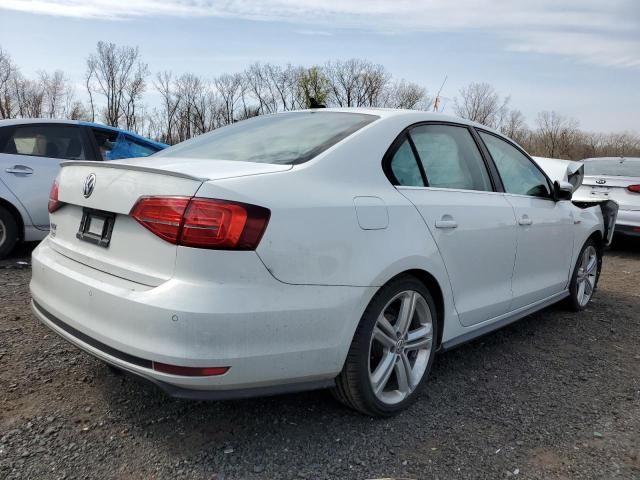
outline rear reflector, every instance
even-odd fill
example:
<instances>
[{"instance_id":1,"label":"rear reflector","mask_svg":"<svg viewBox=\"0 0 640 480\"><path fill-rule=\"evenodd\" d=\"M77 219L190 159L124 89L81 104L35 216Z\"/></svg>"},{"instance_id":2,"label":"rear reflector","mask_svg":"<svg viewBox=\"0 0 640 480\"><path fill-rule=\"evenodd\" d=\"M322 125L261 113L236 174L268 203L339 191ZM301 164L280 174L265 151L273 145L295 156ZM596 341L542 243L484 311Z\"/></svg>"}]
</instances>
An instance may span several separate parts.
<instances>
[{"instance_id":1,"label":"rear reflector","mask_svg":"<svg viewBox=\"0 0 640 480\"><path fill-rule=\"evenodd\" d=\"M131 211L131 216L143 226L161 238L173 244L197 248L241 250L254 250L258 245L267 226L270 216L270 210L258 206L223 200L183 197L141 197Z\"/></svg>"},{"instance_id":2,"label":"rear reflector","mask_svg":"<svg viewBox=\"0 0 640 480\"><path fill-rule=\"evenodd\" d=\"M50 193L48 204L48 210L50 214L54 212L63 206L63 203L58 200L59 192L59 187L57 177L53 183L51 188Z\"/></svg>"},{"instance_id":3,"label":"rear reflector","mask_svg":"<svg viewBox=\"0 0 640 480\"><path fill-rule=\"evenodd\" d=\"M160 372L174 375L194 377L211 376L217 376L225 374L229 369L231 367L188 367L171 365L157 362L152 362L153 370Z\"/></svg>"},{"instance_id":4,"label":"rear reflector","mask_svg":"<svg viewBox=\"0 0 640 480\"><path fill-rule=\"evenodd\" d=\"M640 193L640 184L635 184L637 185L631 185L627 187L628 190L635 193Z\"/></svg>"}]
</instances>

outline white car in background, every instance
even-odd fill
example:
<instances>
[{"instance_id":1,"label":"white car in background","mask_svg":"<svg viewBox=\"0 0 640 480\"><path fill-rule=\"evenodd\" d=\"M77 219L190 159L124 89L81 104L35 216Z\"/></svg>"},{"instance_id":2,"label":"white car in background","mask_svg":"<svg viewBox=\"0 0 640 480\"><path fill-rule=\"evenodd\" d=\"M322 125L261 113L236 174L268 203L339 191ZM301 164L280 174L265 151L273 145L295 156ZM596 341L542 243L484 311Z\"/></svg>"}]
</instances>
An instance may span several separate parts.
<instances>
[{"instance_id":1,"label":"white car in background","mask_svg":"<svg viewBox=\"0 0 640 480\"><path fill-rule=\"evenodd\" d=\"M64 165L50 195L51 233L33 253L32 306L38 318L59 335L107 363L154 382L172 396L196 399L218 399L331 387L339 401L372 416L388 416L408 406L423 388L436 351L450 348L511 323L562 299L576 312L586 307L596 288L604 248L610 236L601 204L578 207L571 202L572 184L551 178L516 144L486 127L456 118L426 112L366 109L326 109L267 115L233 124L167 149L150 160L140 159L105 163L73 162Z\"/></svg>"},{"instance_id":2,"label":"white car in background","mask_svg":"<svg viewBox=\"0 0 640 480\"><path fill-rule=\"evenodd\" d=\"M640 237L640 158L614 157L605 157L603 158L592 158L584 160L584 179L581 186L575 194L576 200L607 199L615 201L619 206L619 210L615 230L616 234L636 237Z\"/></svg>"}]
</instances>

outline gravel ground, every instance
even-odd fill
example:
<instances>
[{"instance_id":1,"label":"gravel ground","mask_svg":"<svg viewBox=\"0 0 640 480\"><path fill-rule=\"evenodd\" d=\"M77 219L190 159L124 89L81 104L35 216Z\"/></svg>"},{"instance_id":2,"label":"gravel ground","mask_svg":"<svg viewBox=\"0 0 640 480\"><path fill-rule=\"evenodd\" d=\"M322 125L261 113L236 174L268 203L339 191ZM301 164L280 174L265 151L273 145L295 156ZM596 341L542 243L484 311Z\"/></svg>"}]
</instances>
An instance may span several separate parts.
<instances>
[{"instance_id":1,"label":"gravel ground","mask_svg":"<svg viewBox=\"0 0 640 480\"><path fill-rule=\"evenodd\" d=\"M31 267L17 262L28 262L31 246L23 247L15 256L0 263L0 479L98 478L242 479L439 478L640 479L640 243L620 246L607 252L599 290L587 311L576 315L553 306L511 326L438 357L425 392L411 409L390 420L373 420L348 411L323 392L230 402L200 403L171 400L149 385L111 372L107 367L58 338L37 322L30 312L28 288Z\"/></svg>"}]
</instances>

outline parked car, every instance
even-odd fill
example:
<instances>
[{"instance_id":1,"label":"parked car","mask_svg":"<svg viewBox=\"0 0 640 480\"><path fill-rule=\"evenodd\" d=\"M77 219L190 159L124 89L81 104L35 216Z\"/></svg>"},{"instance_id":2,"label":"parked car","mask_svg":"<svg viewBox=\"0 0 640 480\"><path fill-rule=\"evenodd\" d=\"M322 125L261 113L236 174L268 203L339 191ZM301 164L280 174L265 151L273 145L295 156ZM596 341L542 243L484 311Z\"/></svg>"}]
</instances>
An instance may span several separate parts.
<instances>
[{"instance_id":1,"label":"parked car","mask_svg":"<svg viewBox=\"0 0 640 480\"><path fill-rule=\"evenodd\" d=\"M36 120L17 119L13 120L0 120L0 259L7 255L19 241L37 241L45 237L50 229L47 208L48 194L59 169L59 163L64 160L99 161L148 156L167 146L124 130L89 122L58 120Z\"/></svg>"},{"instance_id":2,"label":"parked car","mask_svg":"<svg viewBox=\"0 0 640 480\"><path fill-rule=\"evenodd\" d=\"M584 180L581 187L575 194L577 200L586 200L596 198L604 198L612 200L619 204L619 210L615 230L617 234L636 237L640 237L640 158L614 157L594 158L584 160Z\"/></svg>"},{"instance_id":3,"label":"parked car","mask_svg":"<svg viewBox=\"0 0 640 480\"><path fill-rule=\"evenodd\" d=\"M571 203L572 184L553 180L515 143L486 127L457 118L426 112L366 109L326 109L261 116L222 128L162 151L153 158L103 163L65 162L50 195L51 233L33 253L32 303L35 315L58 335L113 366L154 382L171 396L194 399L222 399L330 387L341 402L370 416L388 416L410 405L424 384L436 351L449 349L517 320L563 299L572 310L584 310L595 290L602 261L602 250L609 237L601 204L580 208Z\"/></svg>"}]
</instances>

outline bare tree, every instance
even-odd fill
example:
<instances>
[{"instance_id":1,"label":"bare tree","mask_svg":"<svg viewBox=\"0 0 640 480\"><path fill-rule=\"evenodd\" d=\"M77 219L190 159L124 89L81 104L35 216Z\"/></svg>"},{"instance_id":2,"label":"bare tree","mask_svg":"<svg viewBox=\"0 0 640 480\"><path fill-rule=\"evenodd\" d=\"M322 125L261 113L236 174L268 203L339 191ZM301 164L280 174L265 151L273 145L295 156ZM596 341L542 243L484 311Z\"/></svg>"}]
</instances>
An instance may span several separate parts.
<instances>
[{"instance_id":1,"label":"bare tree","mask_svg":"<svg viewBox=\"0 0 640 480\"><path fill-rule=\"evenodd\" d=\"M509 96L501 101L500 97L493 87L487 83L472 83L460 90L460 95L461 99L456 98L454 104L454 112L460 117L486 125L490 127L497 127L501 120L505 115L509 101Z\"/></svg>"},{"instance_id":2,"label":"bare tree","mask_svg":"<svg viewBox=\"0 0 640 480\"><path fill-rule=\"evenodd\" d=\"M13 79L17 72L17 70L9 54L0 47L0 119L11 118L14 114L14 91L12 87Z\"/></svg>"},{"instance_id":3,"label":"bare tree","mask_svg":"<svg viewBox=\"0 0 640 480\"><path fill-rule=\"evenodd\" d=\"M237 105L244 93L245 86L242 75L238 74L224 74L218 77L213 80L217 93L220 95L222 104L223 111L222 113L225 124L232 124L235 120L235 114Z\"/></svg>"},{"instance_id":4,"label":"bare tree","mask_svg":"<svg viewBox=\"0 0 640 480\"><path fill-rule=\"evenodd\" d=\"M349 107L380 106L385 89L391 77L382 65L377 65L367 61L355 59L344 61L329 62L325 67L325 73L330 85L330 103L342 107Z\"/></svg>"},{"instance_id":5,"label":"bare tree","mask_svg":"<svg viewBox=\"0 0 640 480\"><path fill-rule=\"evenodd\" d=\"M99 41L97 45L96 51L89 56L87 63L86 85L92 107L93 116L95 116L94 93L103 96L106 103L102 114L106 123L117 127L123 118L129 124L135 116L135 107L145 89L145 84L144 80L148 74L148 66L141 61L138 47L118 46L113 43Z\"/></svg>"},{"instance_id":6,"label":"bare tree","mask_svg":"<svg viewBox=\"0 0 640 480\"><path fill-rule=\"evenodd\" d=\"M520 110L509 110L500 123L499 129L501 133L519 143L523 143L528 131L524 115Z\"/></svg>"},{"instance_id":7,"label":"bare tree","mask_svg":"<svg viewBox=\"0 0 640 480\"><path fill-rule=\"evenodd\" d=\"M576 120L565 116L553 111L543 111L538 114L537 119L538 130L537 131L542 155L549 157L555 158L563 156L567 156L570 144L575 140L578 129L578 124Z\"/></svg>"},{"instance_id":8,"label":"bare tree","mask_svg":"<svg viewBox=\"0 0 640 480\"><path fill-rule=\"evenodd\" d=\"M16 73L13 77L13 85L17 107L17 116L24 118L39 118L43 116L45 92L41 82L30 80Z\"/></svg>"},{"instance_id":9,"label":"bare tree","mask_svg":"<svg viewBox=\"0 0 640 480\"><path fill-rule=\"evenodd\" d=\"M402 80L392 84L388 90L383 106L391 108L410 109L428 109L432 99L428 97L426 89L417 84Z\"/></svg>"}]
</instances>

